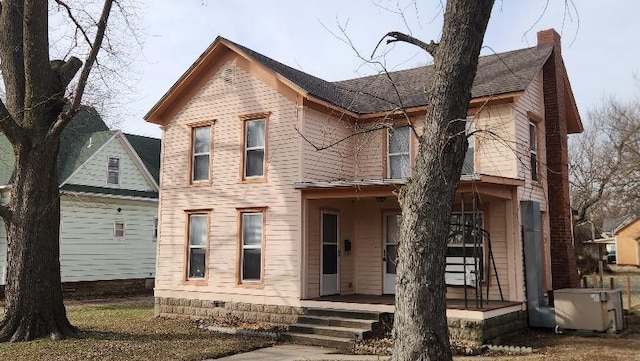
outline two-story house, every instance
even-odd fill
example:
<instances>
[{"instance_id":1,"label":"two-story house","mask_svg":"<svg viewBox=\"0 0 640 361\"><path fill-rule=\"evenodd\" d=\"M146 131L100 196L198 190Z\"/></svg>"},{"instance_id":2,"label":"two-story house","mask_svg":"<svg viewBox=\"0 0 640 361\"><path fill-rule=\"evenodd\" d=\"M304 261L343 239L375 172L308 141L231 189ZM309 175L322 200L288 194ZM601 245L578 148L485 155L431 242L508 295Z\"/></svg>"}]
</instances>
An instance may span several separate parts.
<instances>
[{"instance_id":1,"label":"two-story house","mask_svg":"<svg viewBox=\"0 0 640 361\"><path fill-rule=\"evenodd\" d=\"M58 159L58 175L61 195L60 258L61 274L64 290L69 293L84 294L114 293L140 291L151 288L155 274L155 260L157 229L158 190L160 159L160 140L110 130L95 109L83 106L61 135L61 144ZM15 160L12 147L7 138L0 134L0 202L7 203L11 196ZM7 239L4 225L0 222L0 287L5 284Z\"/></svg>"},{"instance_id":2,"label":"two-story house","mask_svg":"<svg viewBox=\"0 0 640 361\"><path fill-rule=\"evenodd\" d=\"M420 121L425 115L430 66L331 83L290 67L219 36L147 114L145 120L161 125L163 141L161 173L160 220L155 293L157 314L220 315L233 311L248 319L294 322L311 308L355 309L392 312L395 281L395 258L400 210L395 192L411 175L411 166L417 150ZM567 172L567 134L583 130L562 60L559 35L553 30L540 32L535 47L481 57L469 107L470 150L457 193L447 262L448 316L483 322L514 313L525 314L527 295L536 296L535 307L541 307L545 292L575 283L569 267L572 255ZM524 319L515 317L494 324Z\"/></svg>"}]
</instances>

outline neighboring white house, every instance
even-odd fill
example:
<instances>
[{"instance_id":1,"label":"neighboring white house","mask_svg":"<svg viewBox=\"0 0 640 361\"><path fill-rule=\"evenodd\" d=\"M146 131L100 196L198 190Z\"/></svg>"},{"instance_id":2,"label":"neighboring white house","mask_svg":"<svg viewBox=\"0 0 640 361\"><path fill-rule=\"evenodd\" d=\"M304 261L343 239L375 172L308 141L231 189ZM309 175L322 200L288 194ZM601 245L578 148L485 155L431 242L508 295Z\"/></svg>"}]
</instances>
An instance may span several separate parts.
<instances>
[{"instance_id":1,"label":"neighboring white house","mask_svg":"<svg viewBox=\"0 0 640 361\"><path fill-rule=\"evenodd\" d=\"M132 287L130 281L135 280L144 287L145 280L155 277L155 268L160 150L160 140L109 130L95 110L90 108L83 108L63 134L58 162L61 196L61 276L66 289L76 289L81 285L74 282L93 281L127 281L125 287ZM7 139L0 137L0 200L4 203L9 202L13 175L13 155ZM0 227L0 284L5 285L6 269L6 227ZM104 292L117 285L112 282L103 283Z\"/></svg>"}]
</instances>

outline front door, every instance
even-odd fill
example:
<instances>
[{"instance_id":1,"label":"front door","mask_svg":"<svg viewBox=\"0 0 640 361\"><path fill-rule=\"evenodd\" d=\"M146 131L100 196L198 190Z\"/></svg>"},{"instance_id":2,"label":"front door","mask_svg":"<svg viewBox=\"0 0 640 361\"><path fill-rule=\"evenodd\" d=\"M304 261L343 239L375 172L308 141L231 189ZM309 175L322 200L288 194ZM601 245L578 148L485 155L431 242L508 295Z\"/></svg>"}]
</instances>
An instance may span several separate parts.
<instances>
[{"instance_id":1,"label":"front door","mask_svg":"<svg viewBox=\"0 0 640 361\"><path fill-rule=\"evenodd\" d=\"M339 221L337 213L322 211L321 216L321 295L333 295L339 293Z\"/></svg>"},{"instance_id":2,"label":"front door","mask_svg":"<svg viewBox=\"0 0 640 361\"><path fill-rule=\"evenodd\" d=\"M394 213L385 213L384 218L383 256L383 294L395 294L395 289L397 258L397 243L400 233L401 215L398 211Z\"/></svg>"}]
</instances>

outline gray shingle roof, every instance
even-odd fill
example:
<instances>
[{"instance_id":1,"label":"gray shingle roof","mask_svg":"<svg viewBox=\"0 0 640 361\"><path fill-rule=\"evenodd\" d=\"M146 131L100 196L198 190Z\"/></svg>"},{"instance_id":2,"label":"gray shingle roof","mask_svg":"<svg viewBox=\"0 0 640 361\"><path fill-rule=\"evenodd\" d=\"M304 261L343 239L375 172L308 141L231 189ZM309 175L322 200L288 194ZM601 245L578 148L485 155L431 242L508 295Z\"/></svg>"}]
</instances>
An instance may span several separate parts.
<instances>
[{"instance_id":1,"label":"gray shingle roof","mask_svg":"<svg viewBox=\"0 0 640 361\"><path fill-rule=\"evenodd\" d=\"M274 71L314 96L355 113L365 114L389 111L401 105L407 108L427 105L428 95L425 88L431 76L432 66L427 66L391 72L387 76L382 74L334 82L329 82L288 66L243 46L224 39L268 68ZM502 94L524 90L544 64L552 52L551 45L523 49L480 57L476 76L471 92L474 98Z\"/></svg>"}]
</instances>

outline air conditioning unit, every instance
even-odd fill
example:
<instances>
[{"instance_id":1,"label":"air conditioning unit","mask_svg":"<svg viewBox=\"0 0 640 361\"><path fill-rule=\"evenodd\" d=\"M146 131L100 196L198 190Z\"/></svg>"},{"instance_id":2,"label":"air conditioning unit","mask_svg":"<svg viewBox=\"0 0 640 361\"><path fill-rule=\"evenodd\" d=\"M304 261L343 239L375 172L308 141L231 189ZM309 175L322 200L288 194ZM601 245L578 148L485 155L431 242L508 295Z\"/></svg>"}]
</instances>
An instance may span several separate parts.
<instances>
[{"instance_id":1,"label":"air conditioning unit","mask_svg":"<svg viewBox=\"0 0 640 361\"><path fill-rule=\"evenodd\" d=\"M620 332L623 328L623 318L622 295L621 290L598 289L584 289L562 289L554 291L555 320L558 328L604 332Z\"/></svg>"}]
</instances>

